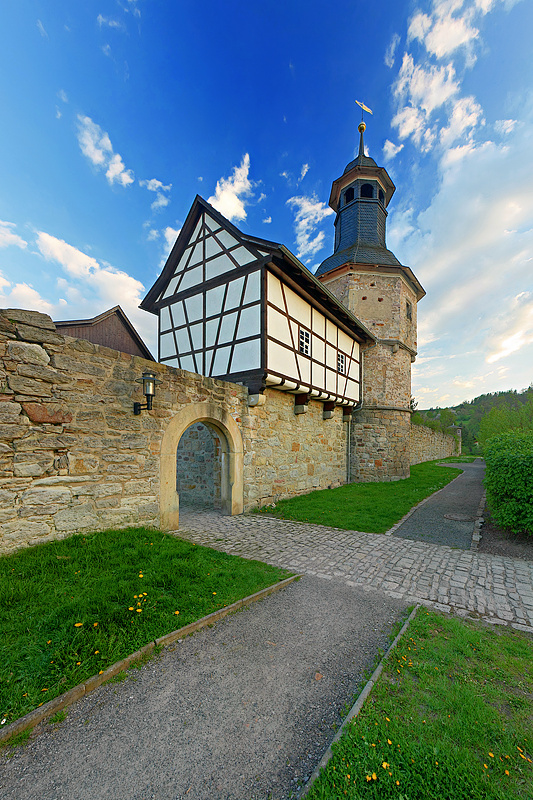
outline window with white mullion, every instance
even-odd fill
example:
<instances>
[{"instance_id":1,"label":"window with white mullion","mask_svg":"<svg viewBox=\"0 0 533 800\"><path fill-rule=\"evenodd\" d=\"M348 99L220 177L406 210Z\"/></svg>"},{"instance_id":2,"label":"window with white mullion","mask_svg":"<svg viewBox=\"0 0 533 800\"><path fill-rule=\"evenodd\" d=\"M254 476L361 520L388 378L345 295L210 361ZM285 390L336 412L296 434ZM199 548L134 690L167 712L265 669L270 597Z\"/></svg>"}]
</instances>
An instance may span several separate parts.
<instances>
[{"instance_id":1,"label":"window with white mullion","mask_svg":"<svg viewBox=\"0 0 533 800\"><path fill-rule=\"evenodd\" d=\"M309 356L311 355L311 332L300 325L299 329L298 346L299 352L304 355Z\"/></svg>"}]
</instances>

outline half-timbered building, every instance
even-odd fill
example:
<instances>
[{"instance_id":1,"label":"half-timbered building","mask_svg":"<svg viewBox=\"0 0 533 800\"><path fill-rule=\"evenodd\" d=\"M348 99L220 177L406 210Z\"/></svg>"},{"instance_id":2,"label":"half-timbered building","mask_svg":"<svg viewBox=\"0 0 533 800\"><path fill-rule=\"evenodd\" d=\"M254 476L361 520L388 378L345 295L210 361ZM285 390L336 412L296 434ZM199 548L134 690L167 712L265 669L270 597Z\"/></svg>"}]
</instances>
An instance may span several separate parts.
<instances>
[{"instance_id":1,"label":"half-timbered building","mask_svg":"<svg viewBox=\"0 0 533 800\"><path fill-rule=\"evenodd\" d=\"M189 371L246 385L251 396L258 395L270 386L297 395L296 407L304 407L310 397L327 403L330 410L336 405L352 407L360 402L362 373L361 345L376 340L367 328L337 300L331 292L283 245L243 233L200 197L196 197L188 216L159 278L141 304L141 308L159 315L159 361Z\"/></svg>"}]
</instances>

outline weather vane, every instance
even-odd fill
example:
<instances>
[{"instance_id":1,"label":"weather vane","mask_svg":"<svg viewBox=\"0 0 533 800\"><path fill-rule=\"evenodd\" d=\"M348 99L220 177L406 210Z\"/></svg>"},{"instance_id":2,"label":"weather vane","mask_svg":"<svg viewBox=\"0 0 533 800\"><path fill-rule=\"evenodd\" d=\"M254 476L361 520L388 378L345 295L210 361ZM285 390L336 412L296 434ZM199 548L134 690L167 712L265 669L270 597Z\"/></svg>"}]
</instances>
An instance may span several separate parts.
<instances>
[{"instance_id":1,"label":"weather vane","mask_svg":"<svg viewBox=\"0 0 533 800\"><path fill-rule=\"evenodd\" d=\"M360 107L362 111L361 116L361 122L358 127L358 131L362 132L366 129L366 125L363 118L365 111L373 115L373 111L363 103L355 99L356 104Z\"/></svg>"}]
</instances>

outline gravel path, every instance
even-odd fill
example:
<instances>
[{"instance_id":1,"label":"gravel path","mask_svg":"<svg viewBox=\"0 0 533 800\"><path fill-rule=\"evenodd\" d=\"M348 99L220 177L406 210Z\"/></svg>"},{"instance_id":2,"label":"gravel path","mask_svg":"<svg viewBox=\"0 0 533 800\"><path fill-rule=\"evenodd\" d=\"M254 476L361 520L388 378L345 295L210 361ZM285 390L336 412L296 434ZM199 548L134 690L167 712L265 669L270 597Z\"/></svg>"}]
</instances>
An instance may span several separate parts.
<instances>
[{"instance_id":1,"label":"gravel path","mask_svg":"<svg viewBox=\"0 0 533 800\"><path fill-rule=\"evenodd\" d=\"M214 800L284 799L293 796L298 785L309 777L335 733L343 706L352 704L355 690L362 685L364 671L372 666L379 649L386 647L392 624L400 618L407 606L403 601L317 577L306 576L280 592L181 641L139 670L131 670L126 681L103 686L71 707L66 720L57 726L45 725L26 747L17 748L11 758L0 756L0 799L5 800Z\"/></svg>"}]
</instances>

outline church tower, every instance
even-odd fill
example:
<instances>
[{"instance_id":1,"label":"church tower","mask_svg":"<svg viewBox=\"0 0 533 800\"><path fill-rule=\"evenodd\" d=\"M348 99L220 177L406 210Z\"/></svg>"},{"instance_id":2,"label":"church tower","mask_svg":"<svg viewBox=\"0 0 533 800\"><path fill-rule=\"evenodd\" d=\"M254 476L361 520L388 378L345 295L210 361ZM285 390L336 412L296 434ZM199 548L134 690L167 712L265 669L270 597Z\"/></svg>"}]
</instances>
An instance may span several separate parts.
<instances>
[{"instance_id":1,"label":"church tower","mask_svg":"<svg viewBox=\"0 0 533 800\"><path fill-rule=\"evenodd\" d=\"M358 156L347 165L341 177L333 182L329 204L336 213L334 253L319 266L315 276L377 337L377 343L366 346L363 358L363 389L362 402L354 411L351 429L351 480L393 480L408 477L410 465L409 450L410 428L411 364L415 360L417 343L417 303L426 293L410 269L402 265L386 245L386 231L387 207L395 191L395 186L386 170L365 154L363 136L366 126L363 120L359 125L360 140Z\"/></svg>"}]
</instances>

